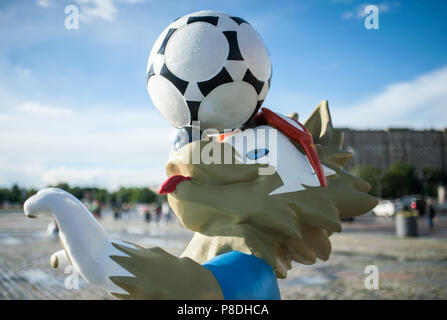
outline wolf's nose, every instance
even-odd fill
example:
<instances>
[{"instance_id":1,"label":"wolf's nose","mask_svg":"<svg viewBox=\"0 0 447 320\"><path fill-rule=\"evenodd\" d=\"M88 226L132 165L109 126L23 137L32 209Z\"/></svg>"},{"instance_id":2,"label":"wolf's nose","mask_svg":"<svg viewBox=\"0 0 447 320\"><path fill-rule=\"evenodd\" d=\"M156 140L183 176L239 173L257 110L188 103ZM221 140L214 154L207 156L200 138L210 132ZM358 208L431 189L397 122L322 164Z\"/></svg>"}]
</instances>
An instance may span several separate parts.
<instances>
[{"instance_id":1,"label":"wolf's nose","mask_svg":"<svg viewBox=\"0 0 447 320\"><path fill-rule=\"evenodd\" d=\"M23 210L25 214L28 218L37 218L37 216L31 213L31 205L32 205L30 200L32 200L32 197L25 201L25 202L23 206Z\"/></svg>"}]
</instances>

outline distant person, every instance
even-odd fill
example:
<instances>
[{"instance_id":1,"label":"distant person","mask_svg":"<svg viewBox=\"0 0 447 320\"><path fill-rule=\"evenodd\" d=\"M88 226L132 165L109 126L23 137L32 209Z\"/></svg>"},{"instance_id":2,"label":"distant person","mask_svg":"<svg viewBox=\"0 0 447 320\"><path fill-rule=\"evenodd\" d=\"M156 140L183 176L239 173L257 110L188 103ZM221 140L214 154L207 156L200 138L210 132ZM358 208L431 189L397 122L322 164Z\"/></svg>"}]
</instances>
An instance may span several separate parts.
<instances>
[{"instance_id":1,"label":"distant person","mask_svg":"<svg viewBox=\"0 0 447 320\"><path fill-rule=\"evenodd\" d=\"M96 219L100 219L101 217L101 208L100 204L98 200L94 200L90 208L90 210L93 215Z\"/></svg>"},{"instance_id":2,"label":"distant person","mask_svg":"<svg viewBox=\"0 0 447 320\"><path fill-rule=\"evenodd\" d=\"M156 222L158 223L161 217L162 212L162 208L160 204L157 204L155 212L156 216Z\"/></svg>"},{"instance_id":3,"label":"distant person","mask_svg":"<svg viewBox=\"0 0 447 320\"><path fill-rule=\"evenodd\" d=\"M428 208L427 221L429 229L432 230L434 229L434 222L436 215L436 209L434 208L433 201L430 201L428 204Z\"/></svg>"},{"instance_id":4,"label":"distant person","mask_svg":"<svg viewBox=\"0 0 447 320\"><path fill-rule=\"evenodd\" d=\"M161 205L162 212L162 216L166 222L169 222L171 219L171 212L170 207L168 203L169 202L163 201Z\"/></svg>"},{"instance_id":5,"label":"distant person","mask_svg":"<svg viewBox=\"0 0 447 320\"><path fill-rule=\"evenodd\" d=\"M128 204L127 203L123 203L121 207L121 216L122 220L128 220L129 216L129 212L130 208Z\"/></svg>"},{"instance_id":6,"label":"distant person","mask_svg":"<svg viewBox=\"0 0 447 320\"><path fill-rule=\"evenodd\" d=\"M418 212L419 216L424 216L425 214L426 207L426 203L425 198L423 198L419 200L416 200L416 209Z\"/></svg>"},{"instance_id":7,"label":"distant person","mask_svg":"<svg viewBox=\"0 0 447 320\"><path fill-rule=\"evenodd\" d=\"M117 220L121 219L121 204L115 203L112 204L113 211L113 215L115 220Z\"/></svg>"},{"instance_id":8,"label":"distant person","mask_svg":"<svg viewBox=\"0 0 447 320\"><path fill-rule=\"evenodd\" d=\"M144 217L146 223L150 223L152 219L152 216L150 211L149 206L145 206L143 213Z\"/></svg>"}]
</instances>

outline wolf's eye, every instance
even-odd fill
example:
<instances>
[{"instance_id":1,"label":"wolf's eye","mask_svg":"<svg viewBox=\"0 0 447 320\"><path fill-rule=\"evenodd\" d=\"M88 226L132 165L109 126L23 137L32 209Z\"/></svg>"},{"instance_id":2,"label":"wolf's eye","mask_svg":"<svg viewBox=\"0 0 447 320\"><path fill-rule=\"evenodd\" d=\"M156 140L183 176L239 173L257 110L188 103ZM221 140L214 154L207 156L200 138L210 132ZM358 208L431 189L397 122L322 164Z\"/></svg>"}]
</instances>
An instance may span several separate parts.
<instances>
[{"instance_id":1,"label":"wolf's eye","mask_svg":"<svg viewBox=\"0 0 447 320\"><path fill-rule=\"evenodd\" d=\"M269 153L269 150L264 148L258 148L260 149L255 149L250 151L247 153L247 157L252 160L256 160L262 157L263 157Z\"/></svg>"}]
</instances>

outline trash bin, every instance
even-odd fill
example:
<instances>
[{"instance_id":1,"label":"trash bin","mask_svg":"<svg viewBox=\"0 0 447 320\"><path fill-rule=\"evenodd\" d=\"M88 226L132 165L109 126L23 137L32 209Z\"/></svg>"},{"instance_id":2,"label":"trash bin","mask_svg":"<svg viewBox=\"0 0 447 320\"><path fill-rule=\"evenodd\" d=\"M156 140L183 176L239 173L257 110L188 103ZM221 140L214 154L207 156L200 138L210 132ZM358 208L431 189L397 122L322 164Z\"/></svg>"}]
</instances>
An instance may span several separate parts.
<instances>
[{"instance_id":1,"label":"trash bin","mask_svg":"<svg viewBox=\"0 0 447 320\"><path fill-rule=\"evenodd\" d=\"M410 211L398 211L395 217L396 235L400 237L418 237L418 217L417 213Z\"/></svg>"}]
</instances>

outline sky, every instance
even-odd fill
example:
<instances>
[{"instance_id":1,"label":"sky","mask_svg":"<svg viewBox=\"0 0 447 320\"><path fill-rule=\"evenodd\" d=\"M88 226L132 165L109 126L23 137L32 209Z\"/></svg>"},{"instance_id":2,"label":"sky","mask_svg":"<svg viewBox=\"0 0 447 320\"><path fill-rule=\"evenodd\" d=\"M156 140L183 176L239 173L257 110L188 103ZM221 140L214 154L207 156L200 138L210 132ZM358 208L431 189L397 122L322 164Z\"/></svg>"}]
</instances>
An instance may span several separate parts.
<instances>
[{"instance_id":1,"label":"sky","mask_svg":"<svg viewBox=\"0 0 447 320\"><path fill-rule=\"evenodd\" d=\"M1 0L0 5L0 175L0 186L10 187L14 182L25 187L40 187L65 181L73 185L105 187L112 190L122 185L142 186L155 185L166 179L165 168L175 130L155 109L146 91L145 82L147 59L152 46L161 31L175 19L188 13L208 9L223 11L244 18L259 32L269 51L273 67L272 84L264 106L281 113L298 112L301 122L308 117L321 100L328 99L334 126L368 129L382 129L392 127L408 127L418 129L447 128L447 1L356 1L352 0L282 1L229 0L225 1L119 0ZM371 4L379 7L379 29L366 29L364 7ZM80 14L79 29L67 30L64 24L67 15L64 11L67 5L76 5Z\"/></svg>"}]
</instances>

